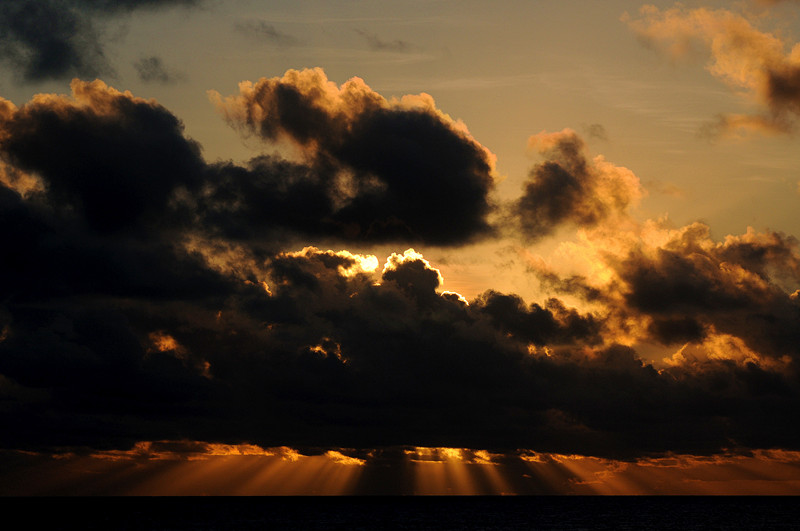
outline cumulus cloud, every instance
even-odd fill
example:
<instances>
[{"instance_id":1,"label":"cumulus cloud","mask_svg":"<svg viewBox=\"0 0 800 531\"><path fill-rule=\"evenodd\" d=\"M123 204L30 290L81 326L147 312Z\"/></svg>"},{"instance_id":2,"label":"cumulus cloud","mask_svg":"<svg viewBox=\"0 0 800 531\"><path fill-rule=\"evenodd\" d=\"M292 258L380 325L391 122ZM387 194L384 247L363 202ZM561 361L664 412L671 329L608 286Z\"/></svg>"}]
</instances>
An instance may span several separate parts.
<instances>
[{"instance_id":1,"label":"cumulus cloud","mask_svg":"<svg viewBox=\"0 0 800 531\"><path fill-rule=\"evenodd\" d=\"M776 233L756 233L752 230L741 237L730 237L723 243L711 243L707 227L695 224L680 231L659 247L632 251L617 269L624 284L625 300L633 308L654 318L654 325L662 341L669 338L671 342L702 338L708 329L737 336L762 356L780 358L786 356L797 358L798 331L797 324L800 320L800 308L778 281L782 278L796 280L800 254L795 240Z\"/></svg>"},{"instance_id":2,"label":"cumulus cloud","mask_svg":"<svg viewBox=\"0 0 800 531\"><path fill-rule=\"evenodd\" d=\"M652 339L667 345L698 344L721 335L736 337L766 363L776 359L794 363L800 354L797 350L797 324L800 320L800 307L794 294L798 287L800 253L796 239L777 232L757 232L751 229L741 236L728 236L722 243L712 240L707 226L698 222L679 229L671 229L649 221L643 226L611 237L600 232L588 234L582 243L564 250L576 262L591 264L589 268L561 277L541 263L532 263L531 267L547 286L558 293L569 293L605 308L608 328L634 342ZM715 345L714 350L726 351Z\"/></svg>"},{"instance_id":3,"label":"cumulus cloud","mask_svg":"<svg viewBox=\"0 0 800 531\"><path fill-rule=\"evenodd\" d=\"M759 30L746 17L726 9L689 8L679 5L669 9L661 10L653 6L642 6L638 19L626 15L624 19L643 43L673 57L702 52L710 54L707 70L732 88L741 91L765 108L763 115L723 115L708 131L713 133L749 130L772 132L787 132L793 129L800 114L800 44L791 45L775 34Z\"/></svg>"},{"instance_id":4,"label":"cumulus cloud","mask_svg":"<svg viewBox=\"0 0 800 531\"><path fill-rule=\"evenodd\" d=\"M231 124L266 141L288 140L303 151L303 171L313 173L314 184L307 178L303 189L291 185L282 187L286 192L310 195L308 203L320 210L304 213L309 224L327 224L331 233L345 233L369 241L400 239L445 245L460 243L486 235L490 230L487 218L491 211L489 195L494 185L494 155L474 139L463 125L439 110L430 95L406 96L398 100L387 100L367 86L361 79L354 78L340 86L329 81L321 69L290 71L282 77L242 83L239 95L225 98L212 91L211 96ZM287 208L303 209L298 203L288 202Z\"/></svg>"},{"instance_id":5,"label":"cumulus cloud","mask_svg":"<svg viewBox=\"0 0 800 531\"><path fill-rule=\"evenodd\" d=\"M131 12L138 9L177 5L193 5L201 0L126 0L122 1L90 0L6 0L0 7L0 57L20 71L23 78L28 81L65 78L74 76L89 77L113 73L114 69L106 55L102 24L107 18Z\"/></svg>"},{"instance_id":6,"label":"cumulus cloud","mask_svg":"<svg viewBox=\"0 0 800 531\"><path fill-rule=\"evenodd\" d=\"M199 146L183 136L183 127L179 120L155 102L133 97L129 92L119 92L100 81L86 82L76 80L71 83L72 98L50 95L39 95L18 109L8 102L0 118L0 148L4 159L14 167L39 176L46 187L44 197L53 207L68 209L80 216L93 228L103 231L120 229L137 224L150 215L161 214L177 187L192 188L199 183L203 166ZM155 218L150 217L149 222L155 224Z\"/></svg>"},{"instance_id":7,"label":"cumulus cloud","mask_svg":"<svg viewBox=\"0 0 800 531\"><path fill-rule=\"evenodd\" d=\"M800 448L800 432L793 420L800 402L796 363L799 259L796 240L782 234L752 232L715 243L701 224L678 230L657 226L603 225L624 214L639 192L633 175L600 159L586 160L581 140L571 131L535 137L533 143L548 159L534 170L549 186L532 185L531 197L541 198L541 224L572 223L581 227L582 239L570 249L595 271L564 278L549 270L549 286L588 301L579 309L556 297L529 303L513 293L487 292L469 301L445 289L443 274L420 251L404 247L386 257L294 243L305 234L362 242L359 230L349 232L334 222L373 223L375 209L334 217L366 196L432 242L466 241L484 227L493 168L490 154L424 96L389 103L357 80L338 88L313 71L245 86L243 95L223 103L233 117L268 140L282 134L304 150L298 161L260 156L244 165L204 162L198 145L184 135L180 121L163 106L97 82L72 82L73 96L40 95L20 106L0 100L0 238L13 253L0 262L0 383L2 448L128 450L145 441L206 441L210 444L330 449L410 446L509 449L629 458L663 452L710 453L737 446ZM635 351L636 340L660 341L677 349L669 361L656 364ZM480 212L467 232L452 228L466 203ZM347 169L353 177L352 195L342 196L335 183ZM547 180L559 172L570 175L566 192ZM450 202L442 219L425 208ZM564 214L549 214L547 201L562 202ZM324 211L335 221L313 219ZM298 213L280 205L287 198ZM414 211L413 194L424 207Z\"/></svg>"},{"instance_id":8,"label":"cumulus cloud","mask_svg":"<svg viewBox=\"0 0 800 531\"><path fill-rule=\"evenodd\" d=\"M10 163L3 172L6 182L20 182L20 171L42 181L45 191L42 198L77 215L97 230L110 231L156 223L188 222L193 222L200 233L246 241L259 240L274 251L288 238L318 236L350 241L413 241L448 245L474 239L489 234L490 193L493 185L491 155L434 106L428 97L410 98L412 110L352 111L363 126L342 145L317 149L308 159L293 161L267 156L257 157L242 165L229 162L205 163L197 144L183 135L181 122L157 103L136 98L99 82L72 82L73 98L41 95L19 109L5 101L0 113L5 134L1 140L5 159ZM387 102L360 82L353 82L379 101ZM330 119L330 128L339 128L341 117ZM338 162L328 151L341 152ZM385 112L385 119L368 118Z\"/></svg>"},{"instance_id":9,"label":"cumulus cloud","mask_svg":"<svg viewBox=\"0 0 800 531\"><path fill-rule=\"evenodd\" d=\"M545 161L535 166L523 186L523 193L513 206L513 213L518 220L523 234L530 239L537 239L550 234L563 224L571 224L581 227L593 227L605 222L618 220L627 214L628 207L637 203L643 194L638 178L626 168L613 165L600 156L587 161L584 141L571 129L555 133L542 132L529 138L529 146L543 156Z\"/></svg>"}]
</instances>

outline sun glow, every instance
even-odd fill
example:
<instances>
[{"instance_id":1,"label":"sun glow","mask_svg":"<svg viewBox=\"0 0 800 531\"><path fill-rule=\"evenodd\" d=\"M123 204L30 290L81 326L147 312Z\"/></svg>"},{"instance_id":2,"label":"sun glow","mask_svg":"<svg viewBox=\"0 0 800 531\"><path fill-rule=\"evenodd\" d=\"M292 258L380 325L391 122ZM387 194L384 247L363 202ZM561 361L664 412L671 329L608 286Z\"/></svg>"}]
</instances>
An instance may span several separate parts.
<instances>
[{"instance_id":1,"label":"sun glow","mask_svg":"<svg viewBox=\"0 0 800 531\"><path fill-rule=\"evenodd\" d=\"M747 454L724 454L708 456L670 455L627 461L588 456L541 453L527 450L498 453L486 450L442 447L410 447L398 449L355 450L342 448L310 451L286 447L263 448L252 444L207 443L195 441L141 441L128 450L111 450L82 455L76 453L40 454L33 452L14 452L14 459L24 464L18 471L5 469L0 492L21 495L86 494L140 495L337 495L374 493L376 477L395 494L450 495L549 494L608 495L675 494L795 494L800 491L800 452L783 450L760 450ZM31 466L41 473L28 475Z\"/></svg>"}]
</instances>

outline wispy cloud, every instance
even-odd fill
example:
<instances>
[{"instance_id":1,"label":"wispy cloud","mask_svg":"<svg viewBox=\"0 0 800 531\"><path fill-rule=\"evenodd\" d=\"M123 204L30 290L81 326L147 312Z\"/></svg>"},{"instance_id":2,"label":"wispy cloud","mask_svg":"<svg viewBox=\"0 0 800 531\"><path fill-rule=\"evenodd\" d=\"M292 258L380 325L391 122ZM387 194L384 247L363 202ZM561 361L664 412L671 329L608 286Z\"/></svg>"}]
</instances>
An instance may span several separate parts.
<instances>
[{"instance_id":1,"label":"wispy cloud","mask_svg":"<svg viewBox=\"0 0 800 531\"><path fill-rule=\"evenodd\" d=\"M181 72L166 66L161 58L157 56L147 56L139 59L133 65L138 75L140 80L146 83L155 83L165 85L173 84L177 82L185 79L185 75Z\"/></svg>"},{"instance_id":2,"label":"wispy cloud","mask_svg":"<svg viewBox=\"0 0 800 531\"><path fill-rule=\"evenodd\" d=\"M406 41L398 39L387 41L380 38L375 33L359 29L355 29L354 31L364 38L370 49L377 51L408 52L416 49L412 44Z\"/></svg>"},{"instance_id":3,"label":"wispy cloud","mask_svg":"<svg viewBox=\"0 0 800 531\"><path fill-rule=\"evenodd\" d=\"M282 47L296 46L302 42L299 39L292 35L279 30L273 25L262 20L249 20L245 22L237 22L234 27L238 31L246 36Z\"/></svg>"},{"instance_id":4,"label":"wispy cloud","mask_svg":"<svg viewBox=\"0 0 800 531\"><path fill-rule=\"evenodd\" d=\"M708 53L710 58L707 67L710 73L732 88L740 91L763 106L765 113L758 115L727 115L720 118L714 125L707 128L707 132L752 131L783 133L793 131L800 114L800 43L791 47L778 36L758 29L744 16L727 9L688 8L679 6L664 10L645 5L640 11L638 19L626 14L623 19L636 33L642 43L672 57L678 57L693 53Z\"/></svg>"}]
</instances>

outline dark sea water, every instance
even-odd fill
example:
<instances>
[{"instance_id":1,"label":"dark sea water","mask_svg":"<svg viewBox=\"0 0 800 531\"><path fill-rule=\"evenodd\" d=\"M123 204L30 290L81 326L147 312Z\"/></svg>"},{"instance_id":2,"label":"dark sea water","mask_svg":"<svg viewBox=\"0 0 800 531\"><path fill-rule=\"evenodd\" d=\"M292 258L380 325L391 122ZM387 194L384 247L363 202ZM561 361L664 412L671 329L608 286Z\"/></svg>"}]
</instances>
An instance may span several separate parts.
<instances>
[{"instance_id":1,"label":"dark sea water","mask_svg":"<svg viewBox=\"0 0 800 531\"><path fill-rule=\"evenodd\" d=\"M0 500L5 523L13 522L13 516L19 516L24 525L5 529L48 529L157 530L247 530L266 529L357 530L390 529L408 530L431 529L497 530L514 529L680 529L684 530L717 529L800 529L800 497L284 497L204 498L182 497L156 498L99 498L7 498Z\"/></svg>"}]
</instances>

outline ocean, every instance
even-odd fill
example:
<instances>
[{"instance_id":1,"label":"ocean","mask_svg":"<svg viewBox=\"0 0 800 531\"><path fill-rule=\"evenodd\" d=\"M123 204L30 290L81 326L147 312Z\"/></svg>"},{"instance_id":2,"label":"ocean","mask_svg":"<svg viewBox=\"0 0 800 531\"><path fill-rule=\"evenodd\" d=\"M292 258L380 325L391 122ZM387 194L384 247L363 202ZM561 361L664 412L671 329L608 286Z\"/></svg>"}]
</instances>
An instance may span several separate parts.
<instances>
[{"instance_id":1,"label":"ocean","mask_svg":"<svg viewBox=\"0 0 800 531\"><path fill-rule=\"evenodd\" d=\"M4 498L0 501L7 526L17 515L24 524L17 528L117 530L201 531L285 529L320 530L376 530L387 529L410 530L491 530L554 529L580 530L603 529L680 529L684 531L706 529L800 529L800 497L604 497L542 496L520 497L455 497L114 497Z\"/></svg>"}]
</instances>

